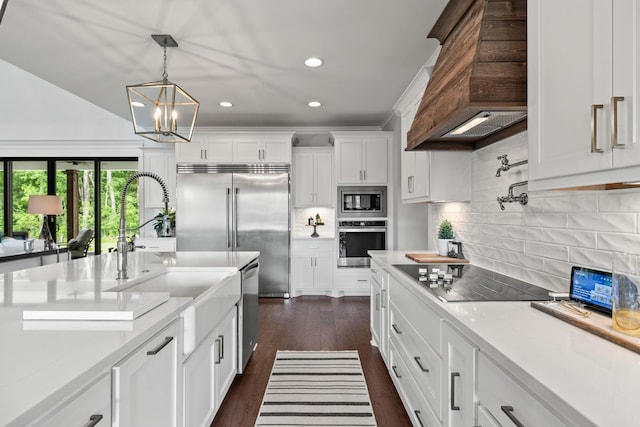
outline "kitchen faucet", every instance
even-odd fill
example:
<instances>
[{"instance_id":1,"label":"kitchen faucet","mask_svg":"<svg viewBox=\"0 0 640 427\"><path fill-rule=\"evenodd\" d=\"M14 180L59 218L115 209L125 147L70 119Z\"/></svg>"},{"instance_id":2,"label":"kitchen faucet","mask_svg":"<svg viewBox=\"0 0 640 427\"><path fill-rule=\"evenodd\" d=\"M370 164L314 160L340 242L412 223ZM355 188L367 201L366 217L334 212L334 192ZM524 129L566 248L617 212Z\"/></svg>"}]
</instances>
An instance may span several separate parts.
<instances>
[{"instance_id":1,"label":"kitchen faucet","mask_svg":"<svg viewBox=\"0 0 640 427\"><path fill-rule=\"evenodd\" d=\"M129 250L129 245L126 239L126 221L125 216L126 198L126 194L130 184L135 180L141 177L149 177L154 179L161 185L163 193L163 200L165 207L165 216L163 220L163 229L167 229L170 225L169 219L167 214L168 210L169 198L167 188L165 182L156 174L149 172L142 171L131 176L126 182L123 188L121 195L120 220L119 225L119 232L117 244L117 265L118 271L117 280L121 280L128 279L127 268L127 253Z\"/></svg>"},{"instance_id":2,"label":"kitchen faucet","mask_svg":"<svg viewBox=\"0 0 640 427\"><path fill-rule=\"evenodd\" d=\"M524 192L517 196L513 195L513 187L523 186L528 184L528 180L525 181L519 182L510 185L509 187L507 196L499 197L497 199L501 210L505 210L504 203L519 202L520 204L525 205L528 203L528 193Z\"/></svg>"},{"instance_id":3,"label":"kitchen faucet","mask_svg":"<svg viewBox=\"0 0 640 427\"><path fill-rule=\"evenodd\" d=\"M509 170L514 167L526 164L528 163L528 160L522 160L522 161L511 164L509 164L509 159L508 161L507 156L506 154L497 157L498 160L501 160L501 166L497 169L496 176L496 177L500 177L501 176L501 172L505 172Z\"/></svg>"}]
</instances>

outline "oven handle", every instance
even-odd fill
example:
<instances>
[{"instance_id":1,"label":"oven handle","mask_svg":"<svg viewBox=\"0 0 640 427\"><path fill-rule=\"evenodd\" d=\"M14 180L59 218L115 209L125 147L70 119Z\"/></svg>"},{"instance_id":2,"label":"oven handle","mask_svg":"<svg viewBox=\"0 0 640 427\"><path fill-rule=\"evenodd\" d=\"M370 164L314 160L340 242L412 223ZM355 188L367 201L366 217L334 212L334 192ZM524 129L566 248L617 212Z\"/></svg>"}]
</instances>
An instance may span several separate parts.
<instances>
[{"instance_id":1,"label":"oven handle","mask_svg":"<svg viewBox=\"0 0 640 427\"><path fill-rule=\"evenodd\" d=\"M384 232L386 231L386 227L382 227L378 228L338 228L338 232Z\"/></svg>"}]
</instances>

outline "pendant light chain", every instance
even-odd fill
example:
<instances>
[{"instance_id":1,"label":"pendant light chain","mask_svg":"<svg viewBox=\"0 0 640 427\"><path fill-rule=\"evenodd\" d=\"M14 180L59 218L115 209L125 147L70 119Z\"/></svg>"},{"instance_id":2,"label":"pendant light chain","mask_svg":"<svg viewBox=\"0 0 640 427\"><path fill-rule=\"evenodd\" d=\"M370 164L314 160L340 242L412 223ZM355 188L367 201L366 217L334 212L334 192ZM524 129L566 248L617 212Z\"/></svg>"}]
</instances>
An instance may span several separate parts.
<instances>
[{"instance_id":1,"label":"pendant light chain","mask_svg":"<svg viewBox=\"0 0 640 427\"><path fill-rule=\"evenodd\" d=\"M168 81L167 64L166 41L165 44L163 47L164 52L163 61L163 73L162 75L163 79L163 83L165 83L165 85Z\"/></svg>"}]
</instances>

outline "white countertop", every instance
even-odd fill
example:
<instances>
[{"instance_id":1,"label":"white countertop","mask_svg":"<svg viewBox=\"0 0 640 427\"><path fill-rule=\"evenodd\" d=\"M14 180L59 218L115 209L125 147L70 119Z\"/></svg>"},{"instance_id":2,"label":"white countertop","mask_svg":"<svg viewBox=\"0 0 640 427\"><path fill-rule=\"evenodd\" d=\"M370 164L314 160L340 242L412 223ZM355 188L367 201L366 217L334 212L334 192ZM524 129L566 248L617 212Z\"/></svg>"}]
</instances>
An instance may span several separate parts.
<instances>
[{"instance_id":1,"label":"white countertop","mask_svg":"<svg viewBox=\"0 0 640 427\"><path fill-rule=\"evenodd\" d=\"M480 351L489 354L499 365L516 374L517 378L563 413L570 415L576 413L598 426L627 426L638 425L638 415L635 406L640 395L640 355L530 307L529 302L469 302L445 303L438 300L425 288L420 286L397 270L393 268L397 272L394 276L420 293L442 317L452 319L452 323L480 347ZM413 251L370 251L371 256L391 272L393 264L414 264L403 255Z\"/></svg>"},{"instance_id":2,"label":"white countertop","mask_svg":"<svg viewBox=\"0 0 640 427\"><path fill-rule=\"evenodd\" d=\"M141 343L172 321L191 302L192 298L172 298L133 321L56 321L22 320L23 310L78 294L92 293L96 301L100 300L101 293L117 286L142 280L168 270L203 271L236 271L260 255L258 252L194 252L160 253L134 252L128 254L129 278L126 282L116 280L116 253L108 254L7 273L0 275L0 341L2 345L0 352L0 425L23 425L25 420L41 411L64 396L68 396L77 391L83 382L100 373L100 367L111 366Z\"/></svg>"}]
</instances>

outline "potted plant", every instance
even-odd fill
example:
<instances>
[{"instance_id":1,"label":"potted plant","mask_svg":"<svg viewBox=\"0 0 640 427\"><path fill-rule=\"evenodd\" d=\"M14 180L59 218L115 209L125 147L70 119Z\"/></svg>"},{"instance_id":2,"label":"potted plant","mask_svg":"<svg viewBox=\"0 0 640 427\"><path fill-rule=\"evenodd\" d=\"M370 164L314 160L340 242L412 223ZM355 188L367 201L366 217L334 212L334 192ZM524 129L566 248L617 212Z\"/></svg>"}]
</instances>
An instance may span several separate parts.
<instances>
[{"instance_id":1,"label":"potted plant","mask_svg":"<svg viewBox=\"0 0 640 427\"><path fill-rule=\"evenodd\" d=\"M454 234L452 225L450 221L445 219L439 224L438 235L438 251L439 255L443 256L447 256L448 252L448 248L449 242L453 240Z\"/></svg>"},{"instance_id":2,"label":"potted plant","mask_svg":"<svg viewBox=\"0 0 640 427\"><path fill-rule=\"evenodd\" d=\"M154 222L153 226L156 232L157 237L170 237L175 236L176 214L175 208L169 208L169 210L162 209L154 218ZM169 227L166 227L165 222L165 216L167 216L169 221Z\"/></svg>"}]
</instances>

